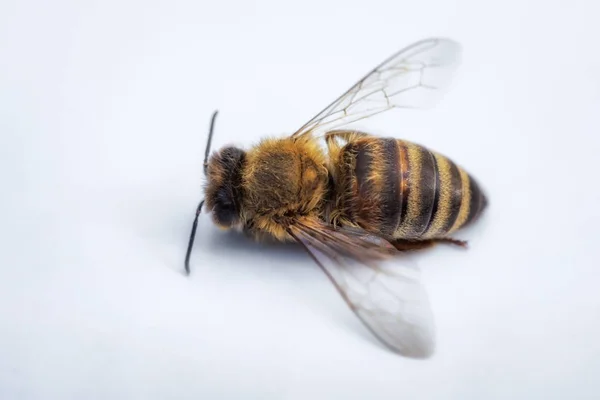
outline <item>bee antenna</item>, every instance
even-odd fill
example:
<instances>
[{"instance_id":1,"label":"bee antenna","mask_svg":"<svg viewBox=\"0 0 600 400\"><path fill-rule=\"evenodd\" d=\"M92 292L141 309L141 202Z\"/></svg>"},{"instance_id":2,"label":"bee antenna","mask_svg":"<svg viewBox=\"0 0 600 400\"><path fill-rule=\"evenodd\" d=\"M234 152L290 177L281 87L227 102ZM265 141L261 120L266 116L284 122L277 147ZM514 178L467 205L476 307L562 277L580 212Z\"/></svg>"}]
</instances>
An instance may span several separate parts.
<instances>
[{"instance_id":1,"label":"bee antenna","mask_svg":"<svg viewBox=\"0 0 600 400\"><path fill-rule=\"evenodd\" d=\"M194 220L191 231L187 250L185 260L185 267L186 275L190 274L189 262L197 228L198 220L199 216L201 213L205 200L202 200L199 204L197 208ZM211 121L205 152L205 156L203 166L205 176L206 175L208 164L208 159L210 152L211 144L213 135L216 116L218 115L218 110L215 110L212 116Z\"/></svg>"},{"instance_id":2,"label":"bee antenna","mask_svg":"<svg viewBox=\"0 0 600 400\"><path fill-rule=\"evenodd\" d=\"M218 110L215 110L212 116L211 121L210 128L205 151L204 165L204 173L206 174L207 169L208 165L208 159L210 152L211 144L214 130L215 120L218 114Z\"/></svg>"},{"instance_id":3,"label":"bee antenna","mask_svg":"<svg viewBox=\"0 0 600 400\"><path fill-rule=\"evenodd\" d=\"M197 228L198 218L201 212L205 201L203 199L199 204L197 208L195 217L190 235L187 251L185 261L185 267L186 275L190 275L189 259L190 261L191 252L193 245Z\"/></svg>"}]
</instances>

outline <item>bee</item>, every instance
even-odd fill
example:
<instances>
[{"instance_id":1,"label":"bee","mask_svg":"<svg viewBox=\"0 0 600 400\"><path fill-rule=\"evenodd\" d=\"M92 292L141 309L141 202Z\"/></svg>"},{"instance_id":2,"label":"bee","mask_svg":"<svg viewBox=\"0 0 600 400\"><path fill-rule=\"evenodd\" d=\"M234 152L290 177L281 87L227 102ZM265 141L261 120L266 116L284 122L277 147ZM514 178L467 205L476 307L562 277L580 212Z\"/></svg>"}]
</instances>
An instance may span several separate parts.
<instances>
[{"instance_id":1,"label":"bee","mask_svg":"<svg viewBox=\"0 0 600 400\"><path fill-rule=\"evenodd\" d=\"M349 307L377 338L395 352L407 357L426 358L433 354L435 346L433 317L426 293L415 268L402 257L397 257L400 265L386 266L384 261L410 250L422 249L442 242L466 247L466 242L454 239L453 234L477 220L487 206L486 196L477 181L461 167L447 157L419 144L391 137L382 137L353 129L349 125L387 111L402 108L424 108L436 104L446 91L460 62L461 46L455 41L445 38L431 38L414 43L391 56L367 74L343 94L292 134L277 138L266 138L248 150L228 146L210 155L216 111L212 118L203 167L206 178L205 197L197 207L185 261L187 273L199 215L205 205L215 224L226 229L237 229L258 240L266 238L299 244L325 273Z\"/></svg>"}]
</instances>

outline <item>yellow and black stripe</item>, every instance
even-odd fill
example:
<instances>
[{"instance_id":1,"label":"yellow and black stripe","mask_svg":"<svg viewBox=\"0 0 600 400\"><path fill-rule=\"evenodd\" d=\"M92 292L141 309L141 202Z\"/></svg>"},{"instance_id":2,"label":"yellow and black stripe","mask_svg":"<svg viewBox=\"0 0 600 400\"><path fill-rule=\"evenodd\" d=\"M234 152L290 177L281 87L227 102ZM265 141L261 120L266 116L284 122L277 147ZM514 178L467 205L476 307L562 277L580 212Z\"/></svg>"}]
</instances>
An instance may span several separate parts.
<instances>
[{"instance_id":1,"label":"yellow and black stripe","mask_svg":"<svg viewBox=\"0 0 600 400\"><path fill-rule=\"evenodd\" d=\"M342 202L343 212L351 220L366 229L395 239L430 239L444 237L467 225L478 217L486 206L486 200L476 181L469 174L446 157L414 143L390 138L365 137L346 145L342 151L343 165L341 171L344 186Z\"/></svg>"}]
</instances>

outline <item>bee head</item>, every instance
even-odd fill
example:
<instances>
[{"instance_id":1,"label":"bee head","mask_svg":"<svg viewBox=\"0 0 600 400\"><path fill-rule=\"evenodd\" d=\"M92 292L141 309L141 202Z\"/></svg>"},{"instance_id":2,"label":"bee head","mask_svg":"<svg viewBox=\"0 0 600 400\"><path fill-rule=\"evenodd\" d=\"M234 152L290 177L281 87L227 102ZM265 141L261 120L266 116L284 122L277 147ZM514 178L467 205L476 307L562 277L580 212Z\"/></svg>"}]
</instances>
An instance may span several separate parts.
<instances>
[{"instance_id":1,"label":"bee head","mask_svg":"<svg viewBox=\"0 0 600 400\"><path fill-rule=\"evenodd\" d=\"M206 205L212 213L213 221L222 228L230 228L240 222L240 211L242 196L241 184L242 170L245 164L246 153L241 149L234 147L225 147L212 155L205 166L205 170L208 180L206 187Z\"/></svg>"}]
</instances>

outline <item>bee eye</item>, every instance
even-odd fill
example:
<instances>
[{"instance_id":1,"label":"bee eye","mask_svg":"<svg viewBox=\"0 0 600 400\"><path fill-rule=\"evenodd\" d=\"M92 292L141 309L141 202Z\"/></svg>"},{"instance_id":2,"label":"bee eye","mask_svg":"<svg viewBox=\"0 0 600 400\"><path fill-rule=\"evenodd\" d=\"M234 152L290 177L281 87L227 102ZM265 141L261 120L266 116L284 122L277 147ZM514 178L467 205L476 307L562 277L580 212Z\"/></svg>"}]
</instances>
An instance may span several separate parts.
<instances>
[{"instance_id":1,"label":"bee eye","mask_svg":"<svg viewBox=\"0 0 600 400\"><path fill-rule=\"evenodd\" d=\"M214 222L222 227L226 228L231 227L240 221L240 211L242 195L241 190L241 172L244 166L245 160L245 153L240 149L232 147L227 147L212 156L209 163L208 172L209 183L207 187L206 200L207 206L211 209Z\"/></svg>"},{"instance_id":2,"label":"bee eye","mask_svg":"<svg viewBox=\"0 0 600 400\"><path fill-rule=\"evenodd\" d=\"M232 194L227 192L223 187L218 193L216 197L216 201L213 209L213 213L215 220L219 225L226 226L230 226L236 223L239 220L237 208L232 200Z\"/></svg>"}]
</instances>

